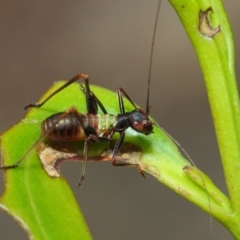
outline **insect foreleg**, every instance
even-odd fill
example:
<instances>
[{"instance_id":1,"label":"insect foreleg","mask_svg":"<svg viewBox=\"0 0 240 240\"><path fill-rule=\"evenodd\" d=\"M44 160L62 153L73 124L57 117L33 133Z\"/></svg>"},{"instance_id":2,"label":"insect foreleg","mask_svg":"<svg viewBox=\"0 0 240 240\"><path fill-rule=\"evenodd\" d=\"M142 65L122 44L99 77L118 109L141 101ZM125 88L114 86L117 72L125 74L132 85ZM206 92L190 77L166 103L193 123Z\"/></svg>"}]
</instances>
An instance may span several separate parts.
<instances>
[{"instance_id":1,"label":"insect foreleg","mask_svg":"<svg viewBox=\"0 0 240 240\"><path fill-rule=\"evenodd\" d=\"M111 162L113 166L120 166L135 165L137 168L140 174L145 178L146 178L144 173L141 168L139 164L124 163L120 163L116 161L116 159L118 151L120 148L123 142L125 135L124 131L120 132L120 137L116 144L115 144L112 157Z\"/></svg>"},{"instance_id":2,"label":"insect foreleg","mask_svg":"<svg viewBox=\"0 0 240 240\"><path fill-rule=\"evenodd\" d=\"M56 94L67 87L68 86L77 81L80 79L84 79L86 85L88 84L88 80L89 78L87 74L82 73L80 74L79 74L75 76L66 82L66 83L56 90L49 96L43 101L39 103L31 103L24 108L25 110L30 107L38 107L38 108L42 106L43 105Z\"/></svg>"},{"instance_id":3,"label":"insect foreleg","mask_svg":"<svg viewBox=\"0 0 240 240\"><path fill-rule=\"evenodd\" d=\"M117 163L116 160L117 155L118 151L120 148L124 139L125 135L124 131L120 132L120 137L116 144L115 144L112 157L111 161L112 165L116 166L120 164L123 165L121 164L127 165L124 163Z\"/></svg>"}]
</instances>

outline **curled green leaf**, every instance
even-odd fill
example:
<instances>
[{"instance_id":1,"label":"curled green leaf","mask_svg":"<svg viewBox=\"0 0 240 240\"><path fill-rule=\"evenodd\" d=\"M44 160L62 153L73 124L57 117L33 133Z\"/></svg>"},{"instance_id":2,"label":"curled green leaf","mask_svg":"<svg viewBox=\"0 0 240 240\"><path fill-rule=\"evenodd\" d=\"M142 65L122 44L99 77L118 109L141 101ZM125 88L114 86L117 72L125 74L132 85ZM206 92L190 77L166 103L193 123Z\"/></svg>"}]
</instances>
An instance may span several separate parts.
<instances>
[{"instance_id":1,"label":"curled green leaf","mask_svg":"<svg viewBox=\"0 0 240 240\"><path fill-rule=\"evenodd\" d=\"M6 190L0 200L1 206L17 219L20 219L32 238L43 239L57 239L59 235L58 228L62 235L62 229L66 229L66 239L85 239L90 238L89 234L83 220L80 216L80 212L69 187L63 177L57 178L50 177L44 170L38 157L36 148L34 148L26 157L19 167L5 171ZM130 154L127 155L128 161L135 164L138 163L144 171L152 175L179 194L183 196L214 216L218 219L219 213L230 221L232 217L232 211L228 200L205 175L191 165L181 154L175 144L168 135L158 128L154 127L154 134L147 135L139 134L129 128L126 132L125 143L130 143L140 148L135 152L141 152L141 157L134 157ZM29 110L25 117L18 124L7 131L1 137L1 146L3 162L4 165L11 165L21 158L41 136L40 125L43 120L54 113L65 111L74 105L82 113L86 112L85 96L79 88L79 84L75 83L60 92L50 99L45 105L38 109L34 109ZM119 110L117 97L115 93L99 87L91 86L91 89L102 102L109 113L118 114ZM96 143L90 145L91 156L100 156L106 147ZM54 84L41 99L44 99L64 82L61 81ZM125 98L124 102L126 111L132 111L132 106ZM127 144L127 150L132 149ZM221 202L215 200L221 198ZM115 138L118 138L117 133Z\"/></svg>"}]
</instances>

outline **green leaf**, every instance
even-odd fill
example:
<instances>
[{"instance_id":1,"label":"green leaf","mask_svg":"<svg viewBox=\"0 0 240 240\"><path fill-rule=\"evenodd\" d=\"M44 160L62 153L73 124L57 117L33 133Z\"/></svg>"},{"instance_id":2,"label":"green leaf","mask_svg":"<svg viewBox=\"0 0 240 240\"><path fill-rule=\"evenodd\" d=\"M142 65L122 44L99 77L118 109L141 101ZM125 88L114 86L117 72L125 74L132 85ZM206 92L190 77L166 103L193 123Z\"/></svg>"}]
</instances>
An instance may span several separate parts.
<instances>
[{"instance_id":1,"label":"green leaf","mask_svg":"<svg viewBox=\"0 0 240 240\"><path fill-rule=\"evenodd\" d=\"M66 229L64 238L79 239L90 238L83 220L80 215L77 205L67 184L63 178L50 178L43 169L34 148L33 150L19 166L18 168L7 170L5 174L6 188L5 192L1 199L1 204L2 208L8 209L10 214L24 222L24 227L37 239L59 239L63 233L63 229ZM192 166L180 153L178 149L169 136L159 128L154 127L154 134L146 136L129 129L126 132L125 142L130 142L140 147L143 154L141 158L138 162L143 170L153 175L158 180L197 205L217 218L223 218L232 221L232 210L228 198L212 183L210 179L199 170ZM2 155L4 159L4 165L11 165L21 158L28 150L41 136L40 129L40 125L43 120L54 113L65 111L74 105L82 113L86 113L86 107L84 94L80 91L79 84L75 83L58 93L39 109L31 109L21 122L3 134L1 140ZM119 113L117 94L105 89L91 85L91 89L102 102L109 113L115 114ZM44 99L57 88L63 84L63 82L58 82L41 98ZM96 142L89 147L98 155L100 147ZM124 100L125 108L127 112L133 110L132 105L126 100ZM132 163L136 163L136 158L127 159Z\"/></svg>"},{"instance_id":2,"label":"green leaf","mask_svg":"<svg viewBox=\"0 0 240 240\"><path fill-rule=\"evenodd\" d=\"M21 164L16 168L5 171L5 190L3 195L0 200L0 207L14 217L28 233L30 239L91 239L87 226L72 192L64 178L52 178L47 175L42 167L35 148L34 148ZM73 87L68 89L70 93L66 92L57 97L55 103L44 106L40 109L33 109L28 112L24 119L1 135L1 152L4 165L11 165L20 159L37 140L40 136L40 123L47 116L62 108L62 110L67 108L68 104L75 104L71 98L80 93ZM56 88L59 84L54 85Z\"/></svg>"}]
</instances>

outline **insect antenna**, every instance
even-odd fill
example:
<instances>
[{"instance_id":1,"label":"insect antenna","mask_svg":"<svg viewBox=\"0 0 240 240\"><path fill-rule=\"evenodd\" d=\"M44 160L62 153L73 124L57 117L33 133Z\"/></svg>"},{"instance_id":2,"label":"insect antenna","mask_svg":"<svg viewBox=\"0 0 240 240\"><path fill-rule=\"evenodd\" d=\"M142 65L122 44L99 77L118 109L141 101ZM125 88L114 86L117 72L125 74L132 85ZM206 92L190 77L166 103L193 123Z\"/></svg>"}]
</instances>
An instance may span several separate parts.
<instances>
[{"instance_id":1,"label":"insect antenna","mask_svg":"<svg viewBox=\"0 0 240 240\"><path fill-rule=\"evenodd\" d=\"M165 133L176 145L184 154L187 158L190 164L195 167L203 183L203 185L207 195L207 199L209 207L210 213L212 212L211 202L210 199L210 195L205 182L202 175L200 171L197 167L196 165L190 156L187 152L175 138L171 136L168 132L157 124L158 123L152 122L153 125L157 127ZM210 219L211 239L213 239L213 222L212 215L210 215Z\"/></svg>"},{"instance_id":2,"label":"insect antenna","mask_svg":"<svg viewBox=\"0 0 240 240\"><path fill-rule=\"evenodd\" d=\"M154 51L154 46L156 35L157 28L160 10L161 2L161 0L159 0L158 3L157 12L155 20L153 33L152 38L151 48L149 66L148 78L147 89L147 96L146 109L146 113L148 116L150 112L150 108L149 104L150 100L149 101L150 95L150 88L152 72L153 55ZM196 165L190 156L185 149L181 146L179 142L174 138L165 130L156 123L154 122L151 123L161 130L175 143L178 148L182 151L189 161L190 164L196 168L203 183L207 196L208 203L210 212L211 213L212 211L211 205L209 192L207 188L206 184L201 173L198 169ZM213 221L212 216L210 213L210 219L211 239L213 239Z\"/></svg>"},{"instance_id":3,"label":"insect antenna","mask_svg":"<svg viewBox=\"0 0 240 240\"><path fill-rule=\"evenodd\" d=\"M154 46L156 35L157 28L159 16L161 3L161 0L159 0L158 3L157 12L154 25L154 29L152 37L151 49L150 58L149 69L148 76L147 95L146 111L147 115L149 115L150 109L149 105L150 99L149 101L150 95L150 88L152 71L153 55L154 50ZM194 162L186 151L180 144L177 140L172 137L167 131L160 127L157 123L153 122L152 123L152 124L159 128L179 147L188 159L192 166L196 166Z\"/></svg>"},{"instance_id":4,"label":"insect antenna","mask_svg":"<svg viewBox=\"0 0 240 240\"><path fill-rule=\"evenodd\" d=\"M153 31L151 47L150 57L149 68L148 77L147 94L146 111L147 115L149 115L150 109L149 105L150 91L151 76L152 72L152 65L153 59L154 45L156 36L156 32L158 23L160 8L161 4L161 0L158 1L157 14L155 20L154 27L154 31Z\"/></svg>"},{"instance_id":5,"label":"insect antenna","mask_svg":"<svg viewBox=\"0 0 240 240\"><path fill-rule=\"evenodd\" d=\"M158 123L152 122L153 125L157 127L161 130L175 143L181 150L188 159L191 165L195 167L196 167L196 165L193 160L192 160L190 156L185 149L181 146L179 142L174 138L164 129L157 124Z\"/></svg>"}]
</instances>

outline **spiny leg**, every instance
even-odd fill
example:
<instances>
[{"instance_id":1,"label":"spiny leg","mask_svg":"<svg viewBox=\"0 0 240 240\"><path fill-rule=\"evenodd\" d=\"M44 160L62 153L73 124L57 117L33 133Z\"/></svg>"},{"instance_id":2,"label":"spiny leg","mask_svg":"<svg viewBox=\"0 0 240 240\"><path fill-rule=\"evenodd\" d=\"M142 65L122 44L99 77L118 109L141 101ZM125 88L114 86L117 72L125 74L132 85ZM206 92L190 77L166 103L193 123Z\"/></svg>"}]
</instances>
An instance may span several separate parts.
<instances>
[{"instance_id":1,"label":"spiny leg","mask_svg":"<svg viewBox=\"0 0 240 240\"><path fill-rule=\"evenodd\" d=\"M42 106L50 99L56 94L67 87L68 86L77 81L80 79L84 79L85 83L88 82L89 78L87 74L82 73L80 74L79 74L75 76L66 82L66 83L56 90L49 96L43 101L39 103L31 103L24 108L25 110L31 107L38 107L38 108Z\"/></svg>"}]
</instances>

